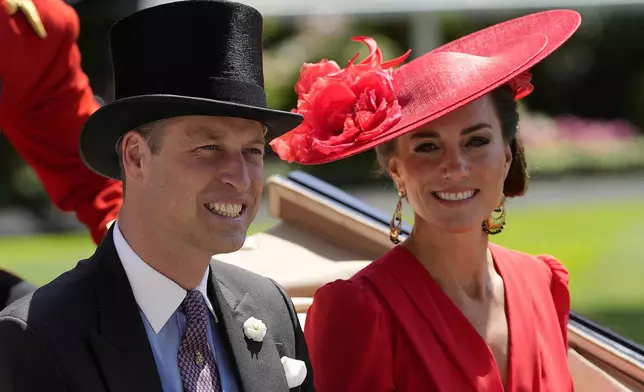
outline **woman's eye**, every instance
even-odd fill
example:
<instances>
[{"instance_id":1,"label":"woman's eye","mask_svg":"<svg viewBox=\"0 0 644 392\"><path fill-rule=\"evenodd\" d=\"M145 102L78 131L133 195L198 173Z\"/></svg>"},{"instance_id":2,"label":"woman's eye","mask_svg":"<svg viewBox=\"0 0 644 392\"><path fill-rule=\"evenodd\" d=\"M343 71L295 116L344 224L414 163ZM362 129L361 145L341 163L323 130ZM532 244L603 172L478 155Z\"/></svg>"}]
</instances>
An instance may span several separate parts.
<instances>
[{"instance_id":1,"label":"woman's eye","mask_svg":"<svg viewBox=\"0 0 644 392\"><path fill-rule=\"evenodd\" d=\"M430 152L439 148L433 143L424 143L417 146L414 151L417 152Z\"/></svg>"},{"instance_id":2,"label":"woman's eye","mask_svg":"<svg viewBox=\"0 0 644 392\"><path fill-rule=\"evenodd\" d=\"M478 147L489 144L489 140L483 137L473 137L468 143L468 145Z\"/></svg>"},{"instance_id":3,"label":"woman's eye","mask_svg":"<svg viewBox=\"0 0 644 392\"><path fill-rule=\"evenodd\" d=\"M215 145L208 145L200 147L200 149L209 150L219 150L219 146Z\"/></svg>"}]
</instances>

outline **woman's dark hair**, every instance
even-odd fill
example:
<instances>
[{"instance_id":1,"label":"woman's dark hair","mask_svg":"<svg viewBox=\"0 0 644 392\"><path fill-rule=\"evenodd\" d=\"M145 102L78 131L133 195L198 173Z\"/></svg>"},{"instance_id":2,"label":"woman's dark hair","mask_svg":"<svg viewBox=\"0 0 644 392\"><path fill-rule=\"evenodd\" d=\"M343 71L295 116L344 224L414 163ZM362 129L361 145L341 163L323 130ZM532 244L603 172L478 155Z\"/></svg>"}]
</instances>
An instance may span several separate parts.
<instances>
[{"instance_id":1,"label":"woman's dark hair","mask_svg":"<svg viewBox=\"0 0 644 392\"><path fill-rule=\"evenodd\" d=\"M518 132L519 115L517 109L517 103L514 99L512 90L509 86L505 85L491 92L491 97L497 113L500 123L504 140L510 145L512 156L512 162L506 179L504 185L504 195L508 197L515 197L523 195L527 189L529 178L523 145L519 139ZM396 139L375 147L381 173L388 173L388 167L389 159L396 153Z\"/></svg>"}]
</instances>

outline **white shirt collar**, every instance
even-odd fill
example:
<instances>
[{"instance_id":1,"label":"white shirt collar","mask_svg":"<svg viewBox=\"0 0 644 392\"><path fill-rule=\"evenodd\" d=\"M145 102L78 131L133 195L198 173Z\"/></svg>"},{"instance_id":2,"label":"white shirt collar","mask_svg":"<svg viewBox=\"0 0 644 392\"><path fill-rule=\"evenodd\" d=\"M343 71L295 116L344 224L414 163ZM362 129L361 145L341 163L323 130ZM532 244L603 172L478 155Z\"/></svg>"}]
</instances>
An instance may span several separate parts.
<instances>
[{"instance_id":1,"label":"white shirt collar","mask_svg":"<svg viewBox=\"0 0 644 392\"><path fill-rule=\"evenodd\" d=\"M179 307L187 294L186 290L144 262L132 248L122 234L117 220L114 224L113 239L117 252L127 276L136 301L138 305L157 335L173 314ZM202 294L210 311L216 316L207 294L207 286L209 275L209 268L207 268L201 281L197 288Z\"/></svg>"}]
</instances>

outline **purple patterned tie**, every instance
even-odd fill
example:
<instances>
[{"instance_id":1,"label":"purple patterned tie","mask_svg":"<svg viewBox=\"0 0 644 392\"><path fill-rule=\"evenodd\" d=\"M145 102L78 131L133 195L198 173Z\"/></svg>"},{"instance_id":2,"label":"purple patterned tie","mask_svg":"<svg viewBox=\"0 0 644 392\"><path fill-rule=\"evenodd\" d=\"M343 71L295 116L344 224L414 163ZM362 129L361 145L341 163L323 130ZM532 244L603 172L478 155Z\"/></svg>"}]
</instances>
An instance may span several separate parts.
<instances>
[{"instance_id":1,"label":"purple patterned tie","mask_svg":"<svg viewBox=\"0 0 644 392\"><path fill-rule=\"evenodd\" d=\"M202 294L197 290L188 291L186 298L182 302L181 307L186 316L186 329L181 341L178 353L178 364L185 392L221 392L221 385L215 358L208 344L207 336L208 332L207 325L208 309Z\"/></svg>"}]
</instances>

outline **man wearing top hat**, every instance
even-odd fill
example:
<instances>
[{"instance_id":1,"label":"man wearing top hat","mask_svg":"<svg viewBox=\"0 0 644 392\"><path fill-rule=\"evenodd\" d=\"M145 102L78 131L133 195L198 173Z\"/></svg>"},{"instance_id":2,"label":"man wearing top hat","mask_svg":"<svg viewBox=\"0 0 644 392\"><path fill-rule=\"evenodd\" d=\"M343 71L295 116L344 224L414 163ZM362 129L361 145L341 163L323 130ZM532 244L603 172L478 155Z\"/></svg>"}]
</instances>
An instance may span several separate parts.
<instances>
[{"instance_id":1,"label":"man wearing top hat","mask_svg":"<svg viewBox=\"0 0 644 392\"><path fill-rule=\"evenodd\" d=\"M119 216L94 254L66 273L0 312L0 388L3 392L58 391L200 391L233 392L311 391L313 384L307 349L294 307L285 292L274 281L228 264L211 260L210 256L239 250L258 209L263 185L263 158L266 141L296 127L302 120L300 115L268 109L263 84L262 51L262 17L255 9L232 1L189 1L165 4L140 11L116 23L110 33L115 81L116 101L97 110L84 125L79 148L86 165L105 177L124 180L124 198Z\"/></svg>"}]
</instances>

